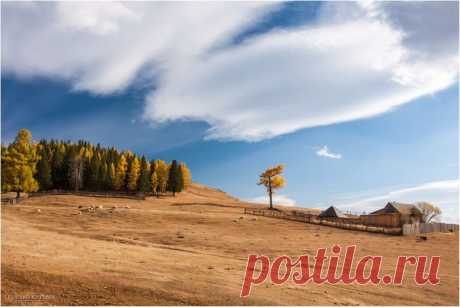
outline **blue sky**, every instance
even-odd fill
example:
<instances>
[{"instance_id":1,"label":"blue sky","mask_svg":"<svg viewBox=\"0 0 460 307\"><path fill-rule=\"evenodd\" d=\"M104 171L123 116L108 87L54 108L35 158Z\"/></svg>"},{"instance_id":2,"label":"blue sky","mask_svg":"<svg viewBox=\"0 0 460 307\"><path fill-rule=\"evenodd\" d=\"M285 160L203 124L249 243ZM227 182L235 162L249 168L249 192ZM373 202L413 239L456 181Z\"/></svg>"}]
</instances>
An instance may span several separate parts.
<instances>
[{"instance_id":1,"label":"blue sky","mask_svg":"<svg viewBox=\"0 0 460 307\"><path fill-rule=\"evenodd\" d=\"M337 206L356 212L373 210L389 200L434 202L444 208L444 220L457 221L458 212L458 3L377 3L373 4L298 2L289 3L162 4L158 3L66 4L60 3L2 4L2 142L10 142L19 128L25 127L31 130L35 138L81 139L147 154L150 158L179 159L187 162L196 181L220 188L243 199L264 201L264 190L255 184L261 171L268 166L284 162L288 185L279 192L277 200L284 204L311 207ZM418 21L429 15L432 21L429 26Z\"/></svg>"}]
</instances>

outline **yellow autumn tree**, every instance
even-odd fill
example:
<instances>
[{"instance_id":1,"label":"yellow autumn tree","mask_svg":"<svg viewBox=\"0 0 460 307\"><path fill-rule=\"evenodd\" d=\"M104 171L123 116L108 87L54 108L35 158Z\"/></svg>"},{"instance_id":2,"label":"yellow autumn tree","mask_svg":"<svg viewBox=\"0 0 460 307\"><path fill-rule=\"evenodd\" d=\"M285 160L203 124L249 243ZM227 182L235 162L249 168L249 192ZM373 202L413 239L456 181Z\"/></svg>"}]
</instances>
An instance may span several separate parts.
<instances>
[{"instance_id":1,"label":"yellow autumn tree","mask_svg":"<svg viewBox=\"0 0 460 307\"><path fill-rule=\"evenodd\" d=\"M108 179L111 186L113 187L116 179L116 172L115 168L114 163L110 163L110 165L108 171Z\"/></svg>"},{"instance_id":2,"label":"yellow autumn tree","mask_svg":"<svg viewBox=\"0 0 460 307\"><path fill-rule=\"evenodd\" d=\"M87 147L89 148L84 148L84 150L81 154L81 156L85 158L87 160L91 160L91 159L93 155L92 147Z\"/></svg>"},{"instance_id":3,"label":"yellow autumn tree","mask_svg":"<svg viewBox=\"0 0 460 307\"><path fill-rule=\"evenodd\" d=\"M260 173L260 178L258 184L265 186L269 195L269 201L270 209L273 209L273 205L272 196L276 189L282 188L285 184L285 180L281 174L284 170L284 166L281 164L274 167L270 167L261 174Z\"/></svg>"},{"instance_id":4,"label":"yellow autumn tree","mask_svg":"<svg viewBox=\"0 0 460 307\"><path fill-rule=\"evenodd\" d=\"M139 160L135 155L132 160L128 174L128 180L127 187L129 191L136 191L137 189L139 176L140 174L140 164Z\"/></svg>"},{"instance_id":5,"label":"yellow autumn tree","mask_svg":"<svg viewBox=\"0 0 460 307\"><path fill-rule=\"evenodd\" d=\"M151 189L153 193L153 194L157 194L158 197L157 191L158 189L158 177L156 171L156 170L152 172L150 180L151 185Z\"/></svg>"},{"instance_id":6,"label":"yellow autumn tree","mask_svg":"<svg viewBox=\"0 0 460 307\"><path fill-rule=\"evenodd\" d=\"M421 211L422 215L422 222L425 223L430 223L434 220L441 215L442 212L441 209L433 204L426 202L420 202L416 204L419 210Z\"/></svg>"},{"instance_id":7,"label":"yellow autumn tree","mask_svg":"<svg viewBox=\"0 0 460 307\"><path fill-rule=\"evenodd\" d=\"M127 170L127 163L126 159L124 155L121 155L116 167L115 175L115 179L113 185L114 189L118 191L123 189L125 183L125 179Z\"/></svg>"},{"instance_id":8,"label":"yellow autumn tree","mask_svg":"<svg viewBox=\"0 0 460 307\"><path fill-rule=\"evenodd\" d=\"M168 180L169 170L168 164L164 161L162 160L156 160L155 163L155 172L157 176L158 184L158 188L159 192L164 193L166 192Z\"/></svg>"},{"instance_id":9,"label":"yellow autumn tree","mask_svg":"<svg viewBox=\"0 0 460 307\"><path fill-rule=\"evenodd\" d=\"M6 148L2 148L2 191L6 192L11 191L16 192L18 197L20 196L20 192L33 192L38 190L39 186L34 176L36 172L36 166L38 158L36 146L32 141L32 135L30 131L26 129L20 129L15 141Z\"/></svg>"},{"instance_id":10,"label":"yellow autumn tree","mask_svg":"<svg viewBox=\"0 0 460 307\"><path fill-rule=\"evenodd\" d=\"M188 188L191 184L192 182L192 178L191 173L187 166L183 161L179 166L180 172L182 173L183 187L184 190Z\"/></svg>"}]
</instances>

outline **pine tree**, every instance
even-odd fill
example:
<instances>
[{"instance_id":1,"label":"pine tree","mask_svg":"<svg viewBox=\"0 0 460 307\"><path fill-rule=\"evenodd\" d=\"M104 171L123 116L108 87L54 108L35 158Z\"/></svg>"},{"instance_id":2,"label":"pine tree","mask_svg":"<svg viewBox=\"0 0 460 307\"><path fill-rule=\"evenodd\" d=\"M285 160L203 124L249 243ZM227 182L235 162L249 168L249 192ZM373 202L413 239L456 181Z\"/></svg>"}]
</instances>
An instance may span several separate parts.
<instances>
[{"instance_id":1,"label":"pine tree","mask_svg":"<svg viewBox=\"0 0 460 307\"><path fill-rule=\"evenodd\" d=\"M52 184L52 175L50 163L49 158L48 151L46 148L42 151L41 158L37 165L37 182L38 180L40 190L45 191L51 188Z\"/></svg>"},{"instance_id":2,"label":"pine tree","mask_svg":"<svg viewBox=\"0 0 460 307\"><path fill-rule=\"evenodd\" d=\"M64 162L65 147L61 144L56 144L56 146L54 150L51 163L52 173L52 179L54 188L58 189L62 189L64 188L66 179L63 166Z\"/></svg>"},{"instance_id":3,"label":"pine tree","mask_svg":"<svg viewBox=\"0 0 460 307\"><path fill-rule=\"evenodd\" d=\"M88 180L86 185L88 190L96 191L99 190L100 186L99 175L100 177L100 169L101 165L99 160L98 158L98 154L94 154L91 160L90 161L88 171L89 172L88 177L87 175Z\"/></svg>"},{"instance_id":4,"label":"pine tree","mask_svg":"<svg viewBox=\"0 0 460 307\"><path fill-rule=\"evenodd\" d=\"M115 190L119 191L123 189L125 184L125 178L127 170L127 162L125 156L122 154L119 159L116 169L114 184L114 186L113 186Z\"/></svg>"},{"instance_id":5,"label":"pine tree","mask_svg":"<svg viewBox=\"0 0 460 307\"><path fill-rule=\"evenodd\" d=\"M150 191L151 191L150 174L150 166L145 157L142 157L141 164L141 171L139 179L139 191L146 193Z\"/></svg>"},{"instance_id":6,"label":"pine tree","mask_svg":"<svg viewBox=\"0 0 460 307\"><path fill-rule=\"evenodd\" d=\"M75 183L75 179L74 175L77 175L72 171L79 170L80 165L80 161L75 160L76 154L76 148L69 143L64 145L65 149L64 157L61 172L62 170L62 175L64 179L62 189L69 189L76 188L74 184ZM79 188L79 186L76 187Z\"/></svg>"},{"instance_id":7,"label":"pine tree","mask_svg":"<svg viewBox=\"0 0 460 307\"><path fill-rule=\"evenodd\" d=\"M173 193L173 196L175 196L175 193L180 191L179 188L180 182L180 178L178 166L176 160L173 160L169 168L169 172L167 186L167 190Z\"/></svg>"},{"instance_id":8,"label":"pine tree","mask_svg":"<svg viewBox=\"0 0 460 307\"><path fill-rule=\"evenodd\" d=\"M1 147L1 173L3 177L4 175L4 171L6 167L6 160L5 162L4 158L7 154L7 148L2 142ZM1 187L1 191L2 191L6 190L3 188L4 181L0 180Z\"/></svg>"},{"instance_id":9,"label":"pine tree","mask_svg":"<svg viewBox=\"0 0 460 307\"><path fill-rule=\"evenodd\" d=\"M85 150L83 155L84 175L83 181L85 186L86 190L91 190L90 184L92 175L91 166L91 161L92 159L94 154L91 146L87 145L88 146Z\"/></svg>"},{"instance_id":10,"label":"pine tree","mask_svg":"<svg viewBox=\"0 0 460 307\"><path fill-rule=\"evenodd\" d=\"M132 159L132 160L128 174L127 189L130 191L137 191L138 183L140 172L140 165L139 160L135 155Z\"/></svg>"},{"instance_id":11,"label":"pine tree","mask_svg":"<svg viewBox=\"0 0 460 307\"><path fill-rule=\"evenodd\" d=\"M176 179L176 184L177 184L176 188L176 192L182 192L184 189L184 180L183 173L181 169L180 164L179 164L175 173Z\"/></svg>"},{"instance_id":12,"label":"pine tree","mask_svg":"<svg viewBox=\"0 0 460 307\"><path fill-rule=\"evenodd\" d=\"M111 190L114 186L116 176L115 167L113 162L111 162L108 168L108 189Z\"/></svg>"},{"instance_id":13,"label":"pine tree","mask_svg":"<svg viewBox=\"0 0 460 307\"><path fill-rule=\"evenodd\" d=\"M2 151L2 191L13 191L17 193L17 197L19 197L21 192L32 192L37 191L39 187L37 182L34 177L36 170L37 156L36 147L32 142L32 137L31 132L25 129L21 129L18 134L15 140L6 150Z\"/></svg>"},{"instance_id":14,"label":"pine tree","mask_svg":"<svg viewBox=\"0 0 460 307\"><path fill-rule=\"evenodd\" d=\"M108 185L107 184L108 180L107 179L107 164L103 161L101 161L101 164L99 168L98 177L98 189L101 190L106 190Z\"/></svg>"}]
</instances>

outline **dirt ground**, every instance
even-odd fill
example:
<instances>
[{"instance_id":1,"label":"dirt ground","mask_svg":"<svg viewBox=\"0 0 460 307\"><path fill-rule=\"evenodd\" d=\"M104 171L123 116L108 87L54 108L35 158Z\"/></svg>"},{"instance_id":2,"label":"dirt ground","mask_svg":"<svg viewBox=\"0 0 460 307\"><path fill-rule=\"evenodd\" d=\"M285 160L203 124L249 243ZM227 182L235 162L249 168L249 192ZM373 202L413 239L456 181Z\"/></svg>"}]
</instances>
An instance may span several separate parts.
<instances>
[{"instance_id":1,"label":"dirt ground","mask_svg":"<svg viewBox=\"0 0 460 307\"><path fill-rule=\"evenodd\" d=\"M271 305L459 305L458 233L446 233L430 234L427 241L418 242L412 237L400 237L346 230L263 217L255 217L243 214L243 206L251 206L235 199L222 192L195 184L190 190L176 197L142 200L72 196L47 196L31 198L15 206L2 206L2 256L1 261L2 305ZM248 254L253 253L271 256L286 255L294 257L307 254L313 257L318 247L330 247L336 244L343 246L357 244L359 255L384 255L383 273L392 273L398 255L441 255L440 285L417 286L413 280L414 270L408 269L403 285L318 285L311 283L299 286L290 282L279 287L268 282L254 287L249 298L243 299L239 297ZM93 212L80 213L78 206L88 207L92 205L104 207Z\"/></svg>"}]
</instances>

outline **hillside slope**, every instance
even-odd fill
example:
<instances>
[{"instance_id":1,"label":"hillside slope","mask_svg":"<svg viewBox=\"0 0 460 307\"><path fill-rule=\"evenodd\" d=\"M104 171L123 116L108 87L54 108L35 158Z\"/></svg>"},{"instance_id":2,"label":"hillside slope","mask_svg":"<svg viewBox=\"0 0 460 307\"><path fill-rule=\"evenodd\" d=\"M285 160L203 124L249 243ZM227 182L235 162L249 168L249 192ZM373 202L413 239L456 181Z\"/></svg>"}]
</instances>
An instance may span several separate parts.
<instances>
[{"instance_id":1,"label":"hillside slope","mask_svg":"<svg viewBox=\"0 0 460 307\"><path fill-rule=\"evenodd\" d=\"M175 197L150 198L143 200L74 196L70 195L33 197L16 206L2 206L2 305L13 305L154 305L189 304L209 305L286 305L383 304L400 305L458 305L458 234L432 234L427 241L420 243L409 237L395 237L351 231L268 218L243 215L244 206L259 206L241 202L223 192L195 183L190 190ZM318 247L330 247L335 244L345 245L358 244L358 254L382 255L386 261L383 267L385 273L391 272L397 255L441 255L441 285L418 287L408 277L402 286L316 285L310 283L300 287L290 283L278 287L268 282L254 288L249 298L241 299L239 295L248 254L287 255L294 257L304 254L313 256ZM79 211L90 206L103 206L93 212ZM413 270L408 269L409 277Z\"/></svg>"}]
</instances>

